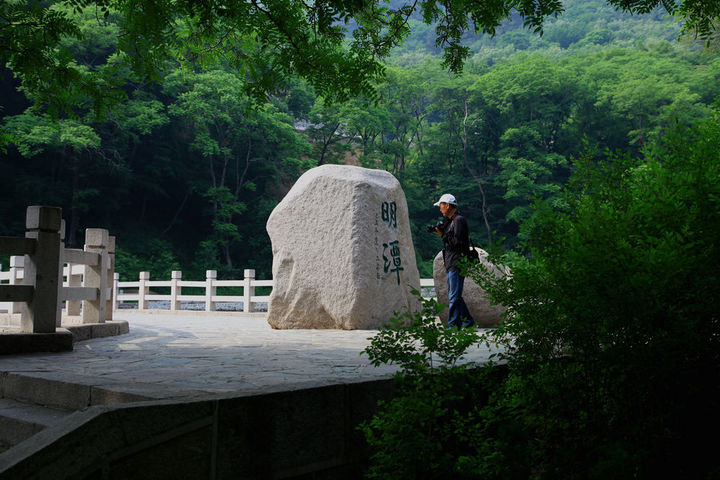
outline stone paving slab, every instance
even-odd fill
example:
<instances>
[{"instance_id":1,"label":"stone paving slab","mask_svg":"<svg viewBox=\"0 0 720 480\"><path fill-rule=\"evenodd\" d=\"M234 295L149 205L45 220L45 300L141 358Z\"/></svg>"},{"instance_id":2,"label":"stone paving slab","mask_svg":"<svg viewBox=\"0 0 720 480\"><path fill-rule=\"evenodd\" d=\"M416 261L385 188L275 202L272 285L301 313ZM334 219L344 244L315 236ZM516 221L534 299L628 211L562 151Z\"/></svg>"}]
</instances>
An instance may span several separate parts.
<instances>
[{"instance_id":1,"label":"stone paving slab","mask_svg":"<svg viewBox=\"0 0 720 480\"><path fill-rule=\"evenodd\" d=\"M130 334L77 342L73 352L7 355L0 357L0 372L90 386L97 391L123 392L141 397L161 399L195 397L233 393L257 393L390 377L396 370L395 366L372 367L363 352L376 330L273 330L262 316L237 314L219 315L174 315L167 313L138 313L121 311L115 316L130 323ZM485 346L473 348L466 359L478 362L486 361L491 353Z\"/></svg>"}]
</instances>

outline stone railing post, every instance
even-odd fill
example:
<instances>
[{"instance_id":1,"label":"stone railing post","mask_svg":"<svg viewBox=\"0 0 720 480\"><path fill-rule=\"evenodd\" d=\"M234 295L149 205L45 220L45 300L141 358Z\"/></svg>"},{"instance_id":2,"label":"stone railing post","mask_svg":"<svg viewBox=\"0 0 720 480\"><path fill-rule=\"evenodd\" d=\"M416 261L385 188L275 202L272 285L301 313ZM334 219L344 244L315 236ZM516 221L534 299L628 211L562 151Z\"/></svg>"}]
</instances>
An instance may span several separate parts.
<instances>
[{"instance_id":1,"label":"stone railing post","mask_svg":"<svg viewBox=\"0 0 720 480\"><path fill-rule=\"evenodd\" d=\"M82 286L82 274L77 273L73 273L73 265L68 263L68 268L67 283L69 287L78 287ZM65 311L66 315L73 316L79 316L81 313L81 301L77 300L66 300L66 304Z\"/></svg>"},{"instance_id":2,"label":"stone railing post","mask_svg":"<svg viewBox=\"0 0 720 480\"><path fill-rule=\"evenodd\" d=\"M251 300L254 295L254 289L253 282L255 278L255 269L244 269L243 290L243 312L248 313L254 311L254 306Z\"/></svg>"},{"instance_id":3,"label":"stone railing post","mask_svg":"<svg viewBox=\"0 0 720 480\"><path fill-rule=\"evenodd\" d=\"M213 302L212 297L216 295L216 290L215 281L217 277L217 270L206 270L206 276L205 311L215 311L215 302Z\"/></svg>"},{"instance_id":4,"label":"stone railing post","mask_svg":"<svg viewBox=\"0 0 720 480\"><path fill-rule=\"evenodd\" d=\"M171 293L170 310L175 311L180 310L180 301L178 300L178 296L180 293L179 281L180 283L182 276L182 271L171 271Z\"/></svg>"},{"instance_id":5,"label":"stone railing post","mask_svg":"<svg viewBox=\"0 0 720 480\"><path fill-rule=\"evenodd\" d=\"M82 273L73 273L73 264L68 263L67 286L70 287L78 287L82 286ZM82 303L78 300L66 300L65 314L69 316L79 316L81 313L81 307Z\"/></svg>"},{"instance_id":6,"label":"stone railing post","mask_svg":"<svg viewBox=\"0 0 720 480\"><path fill-rule=\"evenodd\" d=\"M60 278L62 273L59 268L60 263L60 247L61 209L55 207L31 206L27 208L26 225L26 238L32 238L37 241L35 254L25 256L24 275L24 285L34 285L34 291L32 300L22 304L21 321L21 332L26 333L55 333L58 311L58 293L61 286Z\"/></svg>"},{"instance_id":7,"label":"stone railing post","mask_svg":"<svg viewBox=\"0 0 720 480\"><path fill-rule=\"evenodd\" d=\"M113 310L118 310L119 308L119 300L118 296L119 290L119 273L114 273L113 276Z\"/></svg>"},{"instance_id":8,"label":"stone railing post","mask_svg":"<svg viewBox=\"0 0 720 480\"><path fill-rule=\"evenodd\" d=\"M10 257L10 275L9 284L14 285L19 285L23 283L24 275L24 256L18 255ZM21 314L23 302L13 302L9 313L16 314Z\"/></svg>"},{"instance_id":9,"label":"stone railing post","mask_svg":"<svg viewBox=\"0 0 720 480\"><path fill-rule=\"evenodd\" d=\"M59 268L59 276L58 281L59 289L61 289L63 285L63 274L65 251L66 221L61 218L60 236L59 261L58 270ZM59 301L57 303L56 327L61 327L62 311L62 301L59 297Z\"/></svg>"},{"instance_id":10,"label":"stone railing post","mask_svg":"<svg viewBox=\"0 0 720 480\"><path fill-rule=\"evenodd\" d=\"M106 280L106 296L105 319L107 321L113 321L113 309L115 294L113 280L114 282L115 256L115 250L116 236L109 236L108 240L107 255L108 259L107 268L104 273Z\"/></svg>"},{"instance_id":11,"label":"stone railing post","mask_svg":"<svg viewBox=\"0 0 720 480\"><path fill-rule=\"evenodd\" d=\"M84 251L97 253L99 257L97 265L85 265L84 272L84 286L97 289L97 296L95 300L83 300L82 315L83 319L83 323L104 323L106 316L108 277L107 279L108 257L107 248L109 244L109 235L107 230L101 229L90 228L86 230Z\"/></svg>"},{"instance_id":12,"label":"stone railing post","mask_svg":"<svg viewBox=\"0 0 720 480\"><path fill-rule=\"evenodd\" d=\"M148 287L146 284L150 278L150 272L142 271L139 274L138 302L138 310L140 311L148 309L148 301L145 296L149 294Z\"/></svg>"}]
</instances>

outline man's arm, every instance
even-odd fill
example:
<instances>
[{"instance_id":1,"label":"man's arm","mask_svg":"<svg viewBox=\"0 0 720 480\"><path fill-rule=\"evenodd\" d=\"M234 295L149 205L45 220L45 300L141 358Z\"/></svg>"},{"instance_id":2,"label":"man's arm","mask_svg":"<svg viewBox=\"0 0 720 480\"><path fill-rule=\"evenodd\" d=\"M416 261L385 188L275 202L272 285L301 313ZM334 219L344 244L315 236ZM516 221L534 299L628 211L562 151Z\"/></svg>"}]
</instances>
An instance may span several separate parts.
<instances>
[{"instance_id":1,"label":"man's arm","mask_svg":"<svg viewBox=\"0 0 720 480\"><path fill-rule=\"evenodd\" d=\"M443 239L451 249L456 249L467 243L468 234L468 226L466 220L461 215L454 220L443 236Z\"/></svg>"}]
</instances>

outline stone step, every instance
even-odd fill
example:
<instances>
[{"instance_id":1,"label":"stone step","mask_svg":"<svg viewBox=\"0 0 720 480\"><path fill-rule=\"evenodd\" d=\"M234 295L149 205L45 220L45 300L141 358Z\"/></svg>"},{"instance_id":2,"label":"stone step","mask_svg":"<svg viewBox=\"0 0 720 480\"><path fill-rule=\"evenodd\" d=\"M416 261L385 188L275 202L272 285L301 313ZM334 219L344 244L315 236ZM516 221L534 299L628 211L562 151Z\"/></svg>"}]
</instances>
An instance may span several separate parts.
<instances>
[{"instance_id":1,"label":"stone step","mask_svg":"<svg viewBox=\"0 0 720 480\"><path fill-rule=\"evenodd\" d=\"M42 377L43 372L28 372L18 373L0 372L0 395L4 398L14 399L21 402L46 406L63 410L82 410L92 405L123 403L150 400L153 398L140 394L126 393L92 385L76 383L76 377L69 376L62 380ZM91 382L95 380L102 381L86 375L83 379Z\"/></svg>"},{"instance_id":2,"label":"stone step","mask_svg":"<svg viewBox=\"0 0 720 480\"><path fill-rule=\"evenodd\" d=\"M22 374L0 372L0 454L31 437L76 411L84 410L92 405L100 405L129 403L153 399L140 393L133 393L118 391L76 383L69 378L62 380L43 378L41 372L29 372ZM84 377L89 381L93 377ZM179 392L179 397L186 392Z\"/></svg>"},{"instance_id":3,"label":"stone step","mask_svg":"<svg viewBox=\"0 0 720 480\"><path fill-rule=\"evenodd\" d=\"M32 436L42 430L54 424L66 416L72 413L72 410L60 409L56 407L49 407L26 403L3 397L0 401L0 452L6 450Z\"/></svg>"}]
</instances>

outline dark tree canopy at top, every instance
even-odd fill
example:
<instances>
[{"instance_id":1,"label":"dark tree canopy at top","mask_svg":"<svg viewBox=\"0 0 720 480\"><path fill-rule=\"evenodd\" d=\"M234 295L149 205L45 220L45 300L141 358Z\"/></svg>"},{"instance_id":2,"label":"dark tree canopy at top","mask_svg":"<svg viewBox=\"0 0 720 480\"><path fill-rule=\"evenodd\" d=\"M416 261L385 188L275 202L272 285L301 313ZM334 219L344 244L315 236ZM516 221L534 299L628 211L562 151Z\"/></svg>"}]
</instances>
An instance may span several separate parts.
<instances>
[{"instance_id":1,"label":"dark tree canopy at top","mask_svg":"<svg viewBox=\"0 0 720 480\"><path fill-rule=\"evenodd\" d=\"M69 0L60 1L7 0L0 5L0 61L20 78L25 89L32 94L36 102L67 111L82 101L90 101L98 111L122 97L128 75L118 74L129 69L139 82L155 79L167 61L174 60L192 69L221 63L233 67L243 76L248 94L261 100L293 74L305 78L322 96L341 100L358 93L371 93L373 81L383 74L382 59L409 34L408 20L412 14L421 16L426 23L436 25L436 45L444 49L444 65L455 73L460 71L470 51L460 43L466 31L494 34L495 28L515 10L522 16L528 28L541 32L544 18L562 13L562 0L420 0L388 3L378 0ZM100 22L111 21L118 25L117 47L112 59L99 70L78 63L72 54L62 47L63 37L82 37L74 12L92 12ZM702 38L711 38L720 17L720 3L701 0L607 0L613 6L632 13L645 13L659 6L684 18L687 30Z\"/></svg>"}]
</instances>

